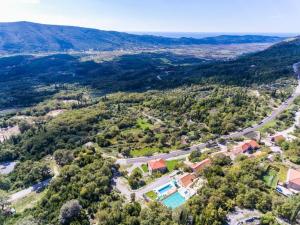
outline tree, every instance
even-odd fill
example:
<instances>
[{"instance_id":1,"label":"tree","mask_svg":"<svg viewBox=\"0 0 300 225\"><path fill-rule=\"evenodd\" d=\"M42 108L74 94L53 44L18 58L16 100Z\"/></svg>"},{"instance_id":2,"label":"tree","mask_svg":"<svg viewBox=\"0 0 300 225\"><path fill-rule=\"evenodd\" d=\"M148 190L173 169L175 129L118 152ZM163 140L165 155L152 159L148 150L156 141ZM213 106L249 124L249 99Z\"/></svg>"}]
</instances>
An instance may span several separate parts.
<instances>
[{"instance_id":1,"label":"tree","mask_svg":"<svg viewBox=\"0 0 300 225\"><path fill-rule=\"evenodd\" d=\"M133 171L129 177L128 179L129 185L130 185L132 189L138 189L140 187L145 185L145 181L141 178L143 177L142 173L138 167L137 169L133 170Z\"/></svg>"},{"instance_id":2,"label":"tree","mask_svg":"<svg viewBox=\"0 0 300 225\"><path fill-rule=\"evenodd\" d=\"M78 200L70 200L63 205L60 210L59 220L61 224L70 224L70 222L74 220L80 216L81 212L82 206L80 205Z\"/></svg>"},{"instance_id":3,"label":"tree","mask_svg":"<svg viewBox=\"0 0 300 225\"><path fill-rule=\"evenodd\" d=\"M191 153L188 157L190 161L198 160L201 156L202 152L201 154L201 151L194 150L196 151L192 151Z\"/></svg>"},{"instance_id":4,"label":"tree","mask_svg":"<svg viewBox=\"0 0 300 225\"><path fill-rule=\"evenodd\" d=\"M231 164L232 162L231 158L230 157L223 154L220 154L216 155L213 159L213 164L216 165L223 166L227 166Z\"/></svg>"},{"instance_id":5,"label":"tree","mask_svg":"<svg viewBox=\"0 0 300 225\"><path fill-rule=\"evenodd\" d=\"M8 178L4 178L4 177L0 175L0 189L8 191L6 190L9 190L11 187L11 183L9 179Z\"/></svg>"},{"instance_id":6,"label":"tree","mask_svg":"<svg viewBox=\"0 0 300 225\"><path fill-rule=\"evenodd\" d=\"M19 124L19 129L21 133L23 133L31 128L31 125L26 121L21 121Z\"/></svg>"},{"instance_id":7,"label":"tree","mask_svg":"<svg viewBox=\"0 0 300 225\"><path fill-rule=\"evenodd\" d=\"M98 135L97 138L97 142L100 147L107 147L111 145L111 142L109 140L105 139L106 138L102 136L104 135Z\"/></svg>"},{"instance_id":8,"label":"tree","mask_svg":"<svg viewBox=\"0 0 300 225\"><path fill-rule=\"evenodd\" d=\"M155 225L157 224L172 225L177 223L173 222L171 210L168 209L157 202L153 202L151 203L150 203L148 208L144 208L141 212L140 219L140 224L143 225Z\"/></svg>"},{"instance_id":9,"label":"tree","mask_svg":"<svg viewBox=\"0 0 300 225\"><path fill-rule=\"evenodd\" d=\"M260 224L263 225L279 225L279 224L276 220L275 216L270 212L267 213L263 215L262 216L260 219Z\"/></svg>"},{"instance_id":10,"label":"tree","mask_svg":"<svg viewBox=\"0 0 300 225\"><path fill-rule=\"evenodd\" d=\"M0 197L0 212L4 212L2 211L6 208L5 207L9 205L8 198L8 197L1 193L0 194L1 194Z\"/></svg>"},{"instance_id":11,"label":"tree","mask_svg":"<svg viewBox=\"0 0 300 225\"><path fill-rule=\"evenodd\" d=\"M71 163L74 159L73 152L69 150L57 150L54 154L54 158L58 165L63 166Z\"/></svg>"}]
</instances>

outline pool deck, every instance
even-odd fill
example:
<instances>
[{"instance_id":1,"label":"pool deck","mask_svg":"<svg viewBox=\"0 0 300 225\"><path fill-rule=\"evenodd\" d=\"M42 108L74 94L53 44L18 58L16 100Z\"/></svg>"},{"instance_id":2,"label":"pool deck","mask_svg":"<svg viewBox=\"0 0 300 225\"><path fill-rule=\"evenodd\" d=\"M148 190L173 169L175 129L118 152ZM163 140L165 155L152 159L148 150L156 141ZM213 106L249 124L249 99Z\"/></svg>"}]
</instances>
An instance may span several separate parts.
<instances>
[{"instance_id":1,"label":"pool deck","mask_svg":"<svg viewBox=\"0 0 300 225\"><path fill-rule=\"evenodd\" d=\"M169 208L174 209L184 204L185 203L187 199L181 195L178 191L176 191L170 195L166 198L162 200L162 203Z\"/></svg>"},{"instance_id":2,"label":"pool deck","mask_svg":"<svg viewBox=\"0 0 300 225\"><path fill-rule=\"evenodd\" d=\"M163 184L158 187L154 188L153 190L158 196L157 200L159 201L166 206L171 208L174 209L185 203L191 197L196 194L196 190L190 187L184 187L180 185L178 181L180 177L171 177L173 178L169 180L169 182Z\"/></svg>"}]
</instances>

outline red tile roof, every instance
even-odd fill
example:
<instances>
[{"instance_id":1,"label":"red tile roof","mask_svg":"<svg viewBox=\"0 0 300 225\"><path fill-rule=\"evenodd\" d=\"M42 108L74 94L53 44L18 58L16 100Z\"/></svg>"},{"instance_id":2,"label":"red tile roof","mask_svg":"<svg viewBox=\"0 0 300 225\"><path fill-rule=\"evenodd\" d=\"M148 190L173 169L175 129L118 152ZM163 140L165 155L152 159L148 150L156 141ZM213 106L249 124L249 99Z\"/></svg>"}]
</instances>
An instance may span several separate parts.
<instances>
[{"instance_id":1,"label":"red tile roof","mask_svg":"<svg viewBox=\"0 0 300 225\"><path fill-rule=\"evenodd\" d=\"M196 172L198 172L208 166L211 165L212 162L211 161L209 158L206 159L200 162L194 164L190 167Z\"/></svg>"},{"instance_id":2,"label":"red tile roof","mask_svg":"<svg viewBox=\"0 0 300 225\"><path fill-rule=\"evenodd\" d=\"M187 173L188 174L184 174L180 179L181 184L183 187L187 187L191 185L194 181L196 178L195 174Z\"/></svg>"},{"instance_id":3,"label":"red tile roof","mask_svg":"<svg viewBox=\"0 0 300 225\"><path fill-rule=\"evenodd\" d=\"M243 153L249 150L250 148L251 150L251 145L248 143L243 143L241 146L241 150L242 148Z\"/></svg>"},{"instance_id":4,"label":"red tile roof","mask_svg":"<svg viewBox=\"0 0 300 225\"><path fill-rule=\"evenodd\" d=\"M148 162L148 166L153 170L161 169L166 168L166 163L164 159L155 159L157 160L152 160Z\"/></svg>"},{"instance_id":5,"label":"red tile roof","mask_svg":"<svg viewBox=\"0 0 300 225\"><path fill-rule=\"evenodd\" d=\"M256 149L260 148L259 144L255 141L254 140L250 140L250 141L243 142L243 143L238 146L237 146L233 149L233 153L236 155L238 155L246 152L251 149Z\"/></svg>"},{"instance_id":6,"label":"red tile roof","mask_svg":"<svg viewBox=\"0 0 300 225\"><path fill-rule=\"evenodd\" d=\"M288 183L292 183L300 186L300 171L295 170L293 169L289 169L288 173L287 180Z\"/></svg>"},{"instance_id":7,"label":"red tile roof","mask_svg":"<svg viewBox=\"0 0 300 225\"><path fill-rule=\"evenodd\" d=\"M260 148L259 144L255 141L253 140L251 140L247 142L253 149L257 149Z\"/></svg>"}]
</instances>

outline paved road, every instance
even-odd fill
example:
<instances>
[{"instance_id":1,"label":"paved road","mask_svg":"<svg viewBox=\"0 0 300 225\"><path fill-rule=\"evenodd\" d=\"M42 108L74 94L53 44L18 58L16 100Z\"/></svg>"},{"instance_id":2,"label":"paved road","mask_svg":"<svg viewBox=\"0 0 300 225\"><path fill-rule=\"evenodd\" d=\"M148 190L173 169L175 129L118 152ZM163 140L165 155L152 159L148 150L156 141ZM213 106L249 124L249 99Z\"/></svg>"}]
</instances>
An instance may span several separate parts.
<instances>
[{"instance_id":1,"label":"paved road","mask_svg":"<svg viewBox=\"0 0 300 225\"><path fill-rule=\"evenodd\" d=\"M237 132L227 135L222 136L219 138L227 139L241 137L251 132L259 130L262 127L269 122L273 120L281 113L285 110L292 104L296 97L300 96L300 62L293 65L293 67L294 71L298 78L298 85L295 90L293 94L281 105L273 111L270 115L265 118L258 124L252 127L247 128L239 132ZM124 165L138 163L145 163L149 161L150 160L161 158L165 159L165 160L183 155L185 155L189 154L193 151L196 150L200 150L204 149L207 145L209 143L201 143L203 144L194 145L189 148L186 150L176 150L169 153L162 154L146 157L142 157L123 159L119 159L115 162L121 165Z\"/></svg>"},{"instance_id":2,"label":"paved road","mask_svg":"<svg viewBox=\"0 0 300 225\"><path fill-rule=\"evenodd\" d=\"M29 194L33 192L37 192L41 190L47 186L51 180L52 179L48 179L44 181L43 181L32 186L28 188L15 193L11 195L8 201L11 202L12 202L16 201L25 197Z\"/></svg>"}]
</instances>

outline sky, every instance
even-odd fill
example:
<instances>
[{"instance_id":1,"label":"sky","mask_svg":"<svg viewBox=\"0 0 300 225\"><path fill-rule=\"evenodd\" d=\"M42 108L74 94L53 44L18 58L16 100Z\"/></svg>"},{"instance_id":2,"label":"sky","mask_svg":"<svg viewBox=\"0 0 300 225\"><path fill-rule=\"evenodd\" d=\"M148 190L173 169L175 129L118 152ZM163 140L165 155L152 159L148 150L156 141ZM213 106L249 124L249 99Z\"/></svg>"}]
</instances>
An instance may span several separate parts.
<instances>
[{"instance_id":1,"label":"sky","mask_svg":"<svg viewBox=\"0 0 300 225\"><path fill-rule=\"evenodd\" d=\"M225 32L248 33L300 33L300 0L0 0L0 22L29 21L50 24L70 25L95 28L106 30L146 32Z\"/></svg>"}]
</instances>

